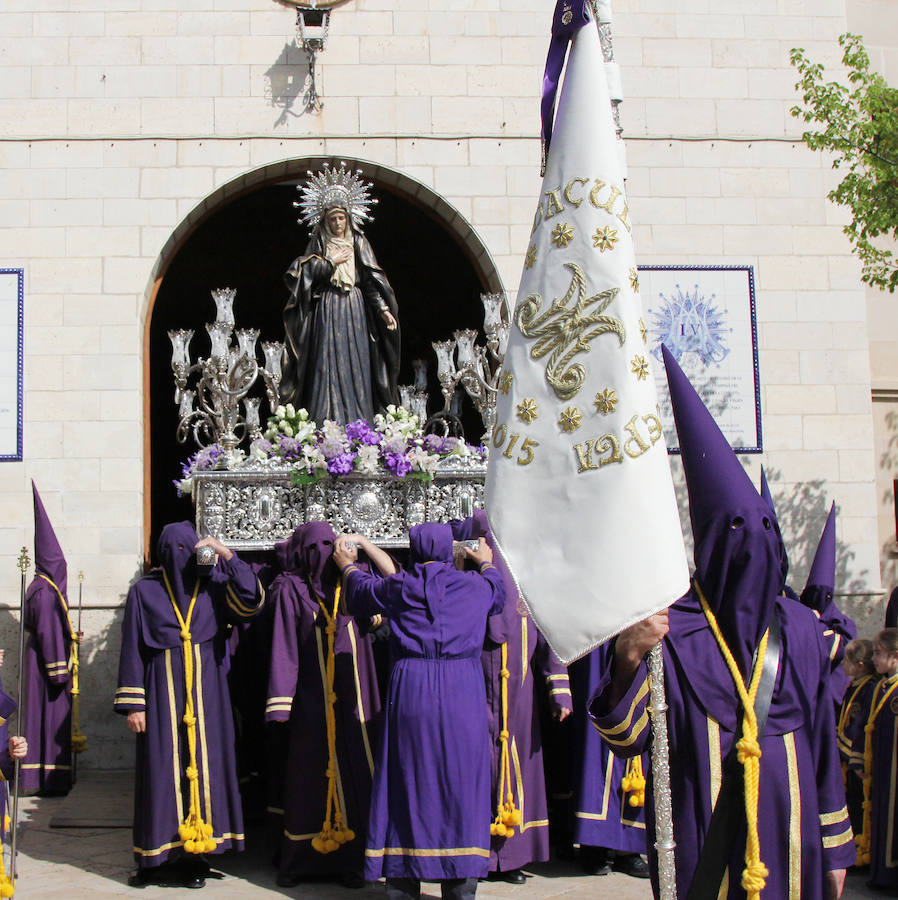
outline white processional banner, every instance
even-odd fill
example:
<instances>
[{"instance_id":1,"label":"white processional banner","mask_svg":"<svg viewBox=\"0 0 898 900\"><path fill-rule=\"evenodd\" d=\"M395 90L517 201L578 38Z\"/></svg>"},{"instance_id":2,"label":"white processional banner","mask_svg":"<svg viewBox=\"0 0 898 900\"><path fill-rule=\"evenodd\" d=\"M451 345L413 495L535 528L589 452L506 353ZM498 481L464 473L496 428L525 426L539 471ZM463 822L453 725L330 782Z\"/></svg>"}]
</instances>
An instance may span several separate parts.
<instances>
[{"instance_id":1,"label":"white processional banner","mask_svg":"<svg viewBox=\"0 0 898 900\"><path fill-rule=\"evenodd\" d=\"M577 31L570 50L530 244L527 250L499 387L496 424L491 436L486 501L491 528L533 618L560 659L568 664L630 625L668 606L688 589L688 567L659 413L641 304L629 215L597 28L592 21Z\"/></svg>"}]
</instances>

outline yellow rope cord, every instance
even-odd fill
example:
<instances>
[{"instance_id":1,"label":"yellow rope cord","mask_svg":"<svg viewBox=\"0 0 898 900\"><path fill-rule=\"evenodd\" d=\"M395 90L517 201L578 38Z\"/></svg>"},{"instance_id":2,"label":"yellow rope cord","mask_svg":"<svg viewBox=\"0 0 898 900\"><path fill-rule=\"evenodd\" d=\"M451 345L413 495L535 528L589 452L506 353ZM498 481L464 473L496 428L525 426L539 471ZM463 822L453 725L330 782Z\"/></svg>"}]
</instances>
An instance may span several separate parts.
<instances>
[{"instance_id":1,"label":"yellow rope cord","mask_svg":"<svg viewBox=\"0 0 898 900\"><path fill-rule=\"evenodd\" d=\"M211 822L205 822L202 817L196 749L196 719L193 695L194 672L193 661L193 645L190 627L192 616L201 584L197 579L190 601L186 618L182 616L173 594L167 574L163 569L164 583L179 625L183 648L186 696L184 716L182 720L187 727L187 734L189 759L186 770L189 786L189 809L184 821L179 827L178 832L186 852L196 854L213 851L216 846Z\"/></svg>"},{"instance_id":2,"label":"yellow rope cord","mask_svg":"<svg viewBox=\"0 0 898 900\"><path fill-rule=\"evenodd\" d=\"M4 844L0 844L0 897L7 898L13 896L15 888L11 881L9 876L6 871L3 854L3 850ZM10 830L10 819L9 814L3 813L4 821L4 834L8 835ZM8 800L8 792L7 794L7 802Z\"/></svg>"},{"instance_id":3,"label":"yellow rope cord","mask_svg":"<svg viewBox=\"0 0 898 900\"><path fill-rule=\"evenodd\" d=\"M898 675L893 675L883 680L881 688L885 691L879 701L874 701L864 730L865 738L864 754L863 803L863 822L861 834L856 837L857 854L856 858L858 866L870 864L872 795L873 775L873 737L876 719L886 702L898 688Z\"/></svg>"},{"instance_id":4,"label":"yellow rope cord","mask_svg":"<svg viewBox=\"0 0 898 900\"><path fill-rule=\"evenodd\" d=\"M42 573L38 572L38 576L44 579L55 591L62 607L72 643L71 648L72 679L70 691L73 705L72 712L71 749L73 753L82 753L88 749L88 742L80 727L80 695L79 672L80 667L79 654L80 637L72 626L67 604L60 590L52 580Z\"/></svg>"},{"instance_id":5,"label":"yellow rope cord","mask_svg":"<svg viewBox=\"0 0 898 900\"><path fill-rule=\"evenodd\" d=\"M491 835L511 838L515 833L515 828L522 824L522 815L515 805L512 789L513 782L510 763L508 717L508 681L510 674L508 667L508 653L507 642L502 642L501 649L500 689L501 704L500 757L497 808L497 815L490 827Z\"/></svg>"},{"instance_id":6,"label":"yellow rope cord","mask_svg":"<svg viewBox=\"0 0 898 900\"><path fill-rule=\"evenodd\" d=\"M625 775L621 781L621 786L625 794L631 793L627 803L632 807L643 807L645 803L645 795L646 781L642 768L641 756L635 756L627 760Z\"/></svg>"},{"instance_id":7,"label":"yellow rope cord","mask_svg":"<svg viewBox=\"0 0 898 900\"><path fill-rule=\"evenodd\" d=\"M317 852L325 854L338 850L340 846L355 839L355 833L344 823L337 795L336 717L334 708L337 698L334 688L335 672L335 636L337 628L337 619L341 588L339 583L335 592L333 610L329 611L321 598L316 596L326 622L325 630L328 642L326 666L326 681L325 710L328 750L328 763L326 773L328 785L324 822L320 831L312 840L312 846Z\"/></svg>"},{"instance_id":8,"label":"yellow rope cord","mask_svg":"<svg viewBox=\"0 0 898 900\"><path fill-rule=\"evenodd\" d=\"M743 706L742 736L737 743L737 759L744 767L745 797L747 832L745 863L741 883L747 894L747 900L758 900L766 882L769 872L761 860L757 813L759 789L761 748L758 739L758 728L754 706L763 668L769 634L769 628L764 634L759 645L756 659L748 690L736 662L721 632L715 617L697 582L696 588L704 613L728 667Z\"/></svg>"}]
</instances>

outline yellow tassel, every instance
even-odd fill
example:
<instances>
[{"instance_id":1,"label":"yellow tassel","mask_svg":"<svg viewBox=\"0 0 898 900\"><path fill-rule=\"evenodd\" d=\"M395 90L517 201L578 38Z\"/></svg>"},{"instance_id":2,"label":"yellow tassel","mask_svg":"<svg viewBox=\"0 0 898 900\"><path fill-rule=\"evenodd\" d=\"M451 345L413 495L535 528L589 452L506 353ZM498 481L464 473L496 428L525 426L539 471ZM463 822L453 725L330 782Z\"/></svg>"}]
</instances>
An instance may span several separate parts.
<instances>
[{"instance_id":1,"label":"yellow tassel","mask_svg":"<svg viewBox=\"0 0 898 900\"><path fill-rule=\"evenodd\" d=\"M14 894L14 887L7 876L3 875L0 879L0 897L12 897Z\"/></svg>"}]
</instances>

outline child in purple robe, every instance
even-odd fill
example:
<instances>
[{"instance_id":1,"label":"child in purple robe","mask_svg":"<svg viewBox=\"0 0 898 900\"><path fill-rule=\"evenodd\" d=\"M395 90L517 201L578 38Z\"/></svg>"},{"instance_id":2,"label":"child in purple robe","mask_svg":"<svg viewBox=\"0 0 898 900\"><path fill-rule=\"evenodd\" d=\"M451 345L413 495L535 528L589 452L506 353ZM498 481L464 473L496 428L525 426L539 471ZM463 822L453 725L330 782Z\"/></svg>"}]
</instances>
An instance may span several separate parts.
<instances>
[{"instance_id":1,"label":"child in purple robe","mask_svg":"<svg viewBox=\"0 0 898 900\"><path fill-rule=\"evenodd\" d=\"M226 625L244 620L261 611L265 595L251 567L214 537L199 539L189 521L164 526L156 550L161 567L136 581L129 591L124 612L118 686L115 696L115 711L127 717L129 729L137 735L137 748L133 848L139 871L130 881L135 886L157 883L202 887L209 869L201 855L244 848L243 821L237 775L233 717L227 683ZM202 575L197 568L195 549L211 545L218 556L210 575Z\"/></svg>"},{"instance_id":2,"label":"child in purple robe","mask_svg":"<svg viewBox=\"0 0 898 900\"><path fill-rule=\"evenodd\" d=\"M367 839L365 878L372 881L386 875L388 898L420 897L420 880L440 881L443 898L467 898L475 896L477 880L488 874L490 851L490 741L481 655L488 617L502 609L505 597L503 578L492 564L492 552L482 538L478 550L465 549L465 554L478 565L480 572L458 571L454 567L450 526L430 523L411 528L408 569L386 578L364 573L355 565L356 551L340 537L333 557L344 573L350 611L365 617L379 612L390 619L394 665L390 677L383 730L378 746Z\"/></svg>"},{"instance_id":3,"label":"child in purple robe","mask_svg":"<svg viewBox=\"0 0 898 900\"><path fill-rule=\"evenodd\" d=\"M879 677L873 665L873 643L864 639L855 639L846 646L842 667L849 682L837 719L837 738L846 789L847 806L858 849L857 865L866 865L868 861L869 835L864 833L863 796L865 729Z\"/></svg>"},{"instance_id":4,"label":"child in purple robe","mask_svg":"<svg viewBox=\"0 0 898 900\"><path fill-rule=\"evenodd\" d=\"M663 349L687 486L695 549L693 589L669 609L623 631L615 640L612 663L589 707L595 724L616 753L625 757L644 752L649 746L648 675L644 656L661 638L667 703L677 895L687 900L724 896L731 898L838 898L855 855L838 758L829 681L829 648L814 615L800 604L780 596L782 543L768 505L759 497L727 441L671 355ZM653 889L659 891L650 777L646 805ZM742 697L754 711L747 714Z\"/></svg>"},{"instance_id":5,"label":"child in purple robe","mask_svg":"<svg viewBox=\"0 0 898 900\"><path fill-rule=\"evenodd\" d=\"M867 741L865 749L865 801L870 802L870 869L869 886L878 889L898 889L898 806L895 801L898 790L898 628L887 628L880 632L873 641L873 663L881 679L874 691L871 708L867 721Z\"/></svg>"},{"instance_id":6,"label":"child in purple robe","mask_svg":"<svg viewBox=\"0 0 898 900\"><path fill-rule=\"evenodd\" d=\"M281 573L272 583L269 594L274 613L266 721L290 723L285 787L281 802L284 811L278 881L279 886L292 886L311 876L335 876L347 887L362 887L365 838L374 764L373 752L380 709L380 699L367 622L361 624L348 614L340 597L339 571L332 559L336 534L327 522L311 522L296 529L289 539L276 545L275 550ZM382 574L392 574L396 570L391 558L358 535L348 536L377 564ZM336 819L341 824L337 848L327 847L328 831L335 832Z\"/></svg>"},{"instance_id":7,"label":"child in purple robe","mask_svg":"<svg viewBox=\"0 0 898 900\"><path fill-rule=\"evenodd\" d=\"M27 590L23 615L27 637L23 664L25 736L29 746L29 755L20 767L20 788L23 792L66 793L71 787L72 751L72 681L74 634L69 617L67 597L67 566L65 557L36 487L32 481L35 528L35 563L36 575Z\"/></svg>"}]
</instances>

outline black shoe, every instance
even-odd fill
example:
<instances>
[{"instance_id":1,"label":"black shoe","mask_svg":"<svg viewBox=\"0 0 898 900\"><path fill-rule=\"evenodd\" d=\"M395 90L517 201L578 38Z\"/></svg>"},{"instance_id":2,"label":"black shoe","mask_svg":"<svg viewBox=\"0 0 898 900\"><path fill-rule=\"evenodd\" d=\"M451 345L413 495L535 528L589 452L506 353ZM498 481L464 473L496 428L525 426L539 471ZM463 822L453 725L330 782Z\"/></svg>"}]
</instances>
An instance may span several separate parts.
<instances>
[{"instance_id":1,"label":"black shoe","mask_svg":"<svg viewBox=\"0 0 898 900\"><path fill-rule=\"evenodd\" d=\"M366 882L359 873L350 871L342 873L338 876L337 881L342 887L349 889L361 889L365 887Z\"/></svg>"},{"instance_id":2,"label":"black shoe","mask_svg":"<svg viewBox=\"0 0 898 900\"><path fill-rule=\"evenodd\" d=\"M182 887L189 889L200 889L205 887L206 882L205 877L197 874L189 875L184 878L182 882Z\"/></svg>"},{"instance_id":3,"label":"black shoe","mask_svg":"<svg viewBox=\"0 0 898 900\"><path fill-rule=\"evenodd\" d=\"M637 878L649 878L650 874L649 867L645 860L638 854L628 854L626 855L617 855L614 860L612 866L615 871Z\"/></svg>"},{"instance_id":4,"label":"black shoe","mask_svg":"<svg viewBox=\"0 0 898 900\"><path fill-rule=\"evenodd\" d=\"M589 875L604 876L610 874L612 868L608 857L608 853L606 849L601 847L581 846L580 855L581 866L585 874Z\"/></svg>"},{"instance_id":5,"label":"black shoe","mask_svg":"<svg viewBox=\"0 0 898 900\"><path fill-rule=\"evenodd\" d=\"M279 874L276 879L276 886L289 888L294 887L299 884L302 879L299 875L293 874Z\"/></svg>"},{"instance_id":6,"label":"black shoe","mask_svg":"<svg viewBox=\"0 0 898 900\"><path fill-rule=\"evenodd\" d=\"M489 876L489 880L503 882L515 885L520 885L526 883L526 877L520 868L511 870L491 872Z\"/></svg>"},{"instance_id":7,"label":"black shoe","mask_svg":"<svg viewBox=\"0 0 898 900\"><path fill-rule=\"evenodd\" d=\"M142 888L150 885L163 886L177 885L181 883L180 875L172 865L168 864L138 869L136 873L127 880L130 887Z\"/></svg>"}]
</instances>

